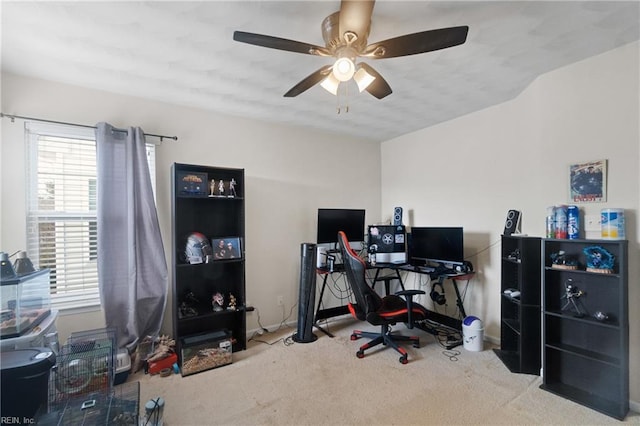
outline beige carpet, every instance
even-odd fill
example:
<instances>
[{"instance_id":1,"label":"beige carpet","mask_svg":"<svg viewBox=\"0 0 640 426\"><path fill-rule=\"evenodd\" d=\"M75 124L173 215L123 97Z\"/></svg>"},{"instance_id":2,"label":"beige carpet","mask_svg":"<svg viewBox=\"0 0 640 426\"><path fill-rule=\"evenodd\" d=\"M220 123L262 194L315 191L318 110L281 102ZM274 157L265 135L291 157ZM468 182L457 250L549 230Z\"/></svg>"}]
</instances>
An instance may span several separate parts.
<instances>
[{"instance_id":1,"label":"beige carpet","mask_svg":"<svg viewBox=\"0 0 640 426\"><path fill-rule=\"evenodd\" d=\"M469 352L460 347L456 362L437 342L433 336L418 330L415 334L421 336L421 348L407 347L410 362L405 365L399 364L397 353L391 349L376 350L359 359L354 355L362 340L349 341L352 328L374 329L366 324L346 318L330 323L329 329L336 335L333 339L315 329L318 340L312 343L292 343L290 337L296 330L289 328L257 337L273 345L250 341L247 350L233 354L233 364L185 377L174 375L165 378L138 373L129 377L129 381L139 380L141 384L140 406L153 397L161 396L165 401L164 424L170 426L183 425L436 425L532 425L536 424L597 425L620 423L614 419L540 389L541 377L510 373L488 346L482 352ZM640 414L630 412L624 423L640 424ZM403 325L396 329L408 335Z\"/></svg>"}]
</instances>

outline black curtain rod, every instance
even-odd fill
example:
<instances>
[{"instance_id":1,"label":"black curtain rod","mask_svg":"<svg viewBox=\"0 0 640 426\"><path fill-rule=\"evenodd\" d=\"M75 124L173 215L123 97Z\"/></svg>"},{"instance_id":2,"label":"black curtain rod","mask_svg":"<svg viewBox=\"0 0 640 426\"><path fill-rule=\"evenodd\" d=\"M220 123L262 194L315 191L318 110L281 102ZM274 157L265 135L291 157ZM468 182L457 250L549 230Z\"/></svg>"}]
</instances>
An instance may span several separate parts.
<instances>
[{"instance_id":1,"label":"black curtain rod","mask_svg":"<svg viewBox=\"0 0 640 426\"><path fill-rule=\"evenodd\" d=\"M21 119L56 124L67 125L86 128L91 128L96 129L96 126L85 125L44 119L30 117L15 115L5 114L0 111L0 118L6 117L11 119L12 123L16 118ZM154 137L159 138L161 142L165 139L170 139L176 141L178 140L177 136L169 136L153 134L148 133L144 133L145 136ZM122 132L127 132L127 130L114 128L115 131Z\"/></svg>"}]
</instances>

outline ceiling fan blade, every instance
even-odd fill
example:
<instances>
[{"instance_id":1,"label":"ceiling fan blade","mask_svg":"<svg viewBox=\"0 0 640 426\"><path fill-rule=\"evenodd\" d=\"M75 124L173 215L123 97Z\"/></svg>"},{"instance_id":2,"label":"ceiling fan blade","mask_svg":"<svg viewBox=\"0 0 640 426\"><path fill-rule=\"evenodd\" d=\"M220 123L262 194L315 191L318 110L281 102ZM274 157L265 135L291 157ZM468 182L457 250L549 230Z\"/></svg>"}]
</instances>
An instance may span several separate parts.
<instances>
[{"instance_id":1,"label":"ceiling fan blade","mask_svg":"<svg viewBox=\"0 0 640 426\"><path fill-rule=\"evenodd\" d=\"M282 50L291 52L315 55L324 56L329 56L332 54L324 47L302 42L266 35L238 31L234 31L233 40L258 46Z\"/></svg>"},{"instance_id":2,"label":"ceiling fan blade","mask_svg":"<svg viewBox=\"0 0 640 426\"><path fill-rule=\"evenodd\" d=\"M366 63L360 62L359 66L365 69L366 72L375 77L375 79L365 90L375 97L381 99L391 94L392 90L389 85L383 77L374 69Z\"/></svg>"},{"instance_id":3,"label":"ceiling fan blade","mask_svg":"<svg viewBox=\"0 0 640 426\"><path fill-rule=\"evenodd\" d=\"M324 80L331 71L333 65L326 65L311 74L298 83L287 92L283 97L293 97L297 96L310 88Z\"/></svg>"},{"instance_id":4,"label":"ceiling fan blade","mask_svg":"<svg viewBox=\"0 0 640 426\"><path fill-rule=\"evenodd\" d=\"M462 44L466 41L469 26L460 26L458 27L445 28L434 30L430 30L401 36L370 44L366 48L362 56L374 59L381 59L405 56L423 53L451 47Z\"/></svg>"},{"instance_id":5,"label":"ceiling fan blade","mask_svg":"<svg viewBox=\"0 0 640 426\"><path fill-rule=\"evenodd\" d=\"M363 47L366 45L371 25L371 18L373 11L375 0L342 0L339 15L339 34L342 40L346 32L352 32L356 34L358 39L355 44Z\"/></svg>"}]
</instances>

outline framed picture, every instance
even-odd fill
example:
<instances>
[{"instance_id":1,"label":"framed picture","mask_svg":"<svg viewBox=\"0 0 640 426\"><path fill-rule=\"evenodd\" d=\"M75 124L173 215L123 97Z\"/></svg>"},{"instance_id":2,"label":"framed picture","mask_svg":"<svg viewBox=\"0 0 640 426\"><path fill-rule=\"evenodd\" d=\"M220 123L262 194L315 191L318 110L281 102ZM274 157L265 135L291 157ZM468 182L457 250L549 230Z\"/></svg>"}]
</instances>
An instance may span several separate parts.
<instances>
[{"instance_id":1,"label":"framed picture","mask_svg":"<svg viewBox=\"0 0 640 426\"><path fill-rule=\"evenodd\" d=\"M215 261L219 260L238 259L242 258L242 252L241 241L239 237L227 237L225 238L216 238L212 239L213 259Z\"/></svg>"},{"instance_id":2,"label":"framed picture","mask_svg":"<svg viewBox=\"0 0 640 426\"><path fill-rule=\"evenodd\" d=\"M206 173L189 172L177 172L177 186L179 195L182 196L203 197L207 195L208 184L207 175Z\"/></svg>"},{"instance_id":3,"label":"framed picture","mask_svg":"<svg viewBox=\"0 0 640 426\"><path fill-rule=\"evenodd\" d=\"M569 181L570 201L575 203L606 202L606 193L607 187L606 183L607 173L607 160L598 160L594 161L569 165Z\"/></svg>"}]
</instances>

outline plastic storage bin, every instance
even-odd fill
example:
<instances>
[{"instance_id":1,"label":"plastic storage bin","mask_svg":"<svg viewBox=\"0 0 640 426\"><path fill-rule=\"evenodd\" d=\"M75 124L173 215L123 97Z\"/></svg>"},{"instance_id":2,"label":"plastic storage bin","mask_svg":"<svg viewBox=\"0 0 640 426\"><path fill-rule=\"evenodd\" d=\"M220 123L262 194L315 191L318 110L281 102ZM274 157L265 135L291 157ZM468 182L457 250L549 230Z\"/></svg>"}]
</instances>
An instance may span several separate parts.
<instances>
[{"instance_id":1,"label":"plastic storage bin","mask_svg":"<svg viewBox=\"0 0 640 426\"><path fill-rule=\"evenodd\" d=\"M0 280L0 339L17 337L26 333L35 327L49 315L51 310L50 289L50 273L49 268L13 278Z\"/></svg>"},{"instance_id":2,"label":"plastic storage bin","mask_svg":"<svg viewBox=\"0 0 640 426\"><path fill-rule=\"evenodd\" d=\"M48 348L30 348L20 350L1 352L0 356L1 376L0 374L2 419L21 420L15 423L35 423L36 415L47 410L48 385L50 372L56 361L56 355Z\"/></svg>"}]
</instances>

